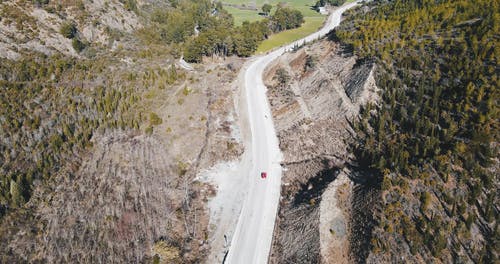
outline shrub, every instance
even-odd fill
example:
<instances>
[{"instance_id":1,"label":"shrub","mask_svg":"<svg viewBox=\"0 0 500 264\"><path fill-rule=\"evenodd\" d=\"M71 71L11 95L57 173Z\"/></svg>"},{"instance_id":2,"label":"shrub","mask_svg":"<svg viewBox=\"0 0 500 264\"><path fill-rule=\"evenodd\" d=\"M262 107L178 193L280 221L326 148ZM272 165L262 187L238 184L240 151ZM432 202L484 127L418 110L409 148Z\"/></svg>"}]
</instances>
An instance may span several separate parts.
<instances>
[{"instance_id":1,"label":"shrub","mask_svg":"<svg viewBox=\"0 0 500 264\"><path fill-rule=\"evenodd\" d=\"M150 125L152 126L162 124L162 119L155 113L150 113Z\"/></svg>"},{"instance_id":2,"label":"shrub","mask_svg":"<svg viewBox=\"0 0 500 264\"><path fill-rule=\"evenodd\" d=\"M427 192L423 192L420 197L421 203L421 207L422 211L426 211L429 206L431 198L429 193Z\"/></svg>"},{"instance_id":3,"label":"shrub","mask_svg":"<svg viewBox=\"0 0 500 264\"><path fill-rule=\"evenodd\" d=\"M285 69L281 68L279 68L276 72L276 74L274 78L277 80L280 86L285 87L288 83L290 81L290 77L288 73Z\"/></svg>"},{"instance_id":4,"label":"shrub","mask_svg":"<svg viewBox=\"0 0 500 264\"><path fill-rule=\"evenodd\" d=\"M75 37L77 33L77 29L75 24L71 22L66 22L61 25L60 32L64 37L71 39Z\"/></svg>"},{"instance_id":5,"label":"shrub","mask_svg":"<svg viewBox=\"0 0 500 264\"><path fill-rule=\"evenodd\" d=\"M318 60L314 57L310 55L307 55L306 60L304 67L304 70L307 71L310 69L314 69L316 65L316 60Z\"/></svg>"},{"instance_id":6,"label":"shrub","mask_svg":"<svg viewBox=\"0 0 500 264\"><path fill-rule=\"evenodd\" d=\"M192 90L186 86L186 88L185 86L182 92L184 96L186 96L190 94Z\"/></svg>"},{"instance_id":7,"label":"shrub","mask_svg":"<svg viewBox=\"0 0 500 264\"><path fill-rule=\"evenodd\" d=\"M270 14L272 7L271 5L266 3L266 4L263 5L262 8L263 13L267 16Z\"/></svg>"},{"instance_id":8,"label":"shrub","mask_svg":"<svg viewBox=\"0 0 500 264\"><path fill-rule=\"evenodd\" d=\"M33 0L33 2L37 7L41 7L47 5L49 2L49 0Z\"/></svg>"},{"instance_id":9,"label":"shrub","mask_svg":"<svg viewBox=\"0 0 500 264\"><path fill-rule=\"evenodd\" d=\"M77 38L73 38L72 43L72 45L75 50L75 51L80 52L84 49L86 48L86 43L82 42Z\"/></svg>"}]
</instances>

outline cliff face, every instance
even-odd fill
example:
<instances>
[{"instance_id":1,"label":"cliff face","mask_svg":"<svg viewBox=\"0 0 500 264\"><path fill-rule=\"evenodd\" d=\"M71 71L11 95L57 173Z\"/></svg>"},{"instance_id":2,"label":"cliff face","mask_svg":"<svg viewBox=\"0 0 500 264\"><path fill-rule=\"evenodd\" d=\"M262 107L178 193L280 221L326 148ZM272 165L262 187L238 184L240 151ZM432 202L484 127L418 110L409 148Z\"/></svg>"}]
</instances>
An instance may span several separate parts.
<instances>
[{"instance_id":1,"label":"cliff face","mask_svg":"<svg viewBox=\"0 0 500 264\"><path fill-rule=\"evenodd\" d=\"M267 70L266 79L270 101L284 159L283 164L285 171L283 178L282 197L275 233L271 263L317 263L321 261L328 262L333 258L338 262L349 262L349 231L350 209L352 185L348 179L352 173L344 167L350 161L351 155L347 152L348 142L352 132L348 120L358 113L361 104L377 100L377 89L373 78L374 64L357 62L355 57L349 56L342 47L329 40L324 40L283 56ZM327 203L322 203L323 198Z\"/></svg>"}]
</instances>

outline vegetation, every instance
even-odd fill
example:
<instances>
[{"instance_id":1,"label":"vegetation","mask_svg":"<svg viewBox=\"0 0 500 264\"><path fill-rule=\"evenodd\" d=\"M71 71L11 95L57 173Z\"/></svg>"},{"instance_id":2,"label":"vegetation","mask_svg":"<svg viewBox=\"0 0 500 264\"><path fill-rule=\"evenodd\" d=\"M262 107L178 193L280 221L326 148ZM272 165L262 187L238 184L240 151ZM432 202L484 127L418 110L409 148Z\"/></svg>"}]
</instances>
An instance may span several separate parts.
<instances>
[{"instance_id":1,"label":"vegetation","mask_svg":"<svg viewBox=\"0 0 500 264\"><path fill-rule=\"evenodd\" d=\"M286 86L289 82L291 78L287 71L283 68L279 68L278 70L277 68L276 74L274 78L278 81L278 85L282 87L286 87Z\"/></svg>"},{"instance_id":2,"label":"vegetation","mask_svg":"<svg viewBox=\"0 0 500 264\"><path fill-rule=\"evenodd\" d=\"M306 17L324 17L312 8L316 2L316 0L290 0L286 1L280 0L256 0L251 2L247 0L223 0L224 5L229 4L224 7L229 7L229 5L234 6L245 8L250 12L257 14L263 5L268 4L273 7L271 13L276 10L279 5L288 7L294 9L298 10ZM253 6L253 3L255 3L255 10L251 10ZM235 16L235 20L239 19L231 12ZM244 10L243 8L238 10Z\"/></svg>"},{"instance_id":3,"label":"vegetation","mask_svg":"<svg viewBox=\"0 0 500 264\"><path fill-rule=\"evenodd\" d=\"M233 16L234 20L234 25L237 26L241 26L243 22L247 21L250 22L260 21L266 18L260 14L259 16L259 12L255 10L243 9L237 7L231 6L224 6L225 11L226 10Z\"/></svg>"},{"instance_id":4,"label":"vegetation","mask_svg":"<svg viewBox=\"0 0 500 264\"><path fill-rule=\"evenodd\" d=\"M80 52L86 48L87 44L81 41L77 38L73 38L72 43L72 47L76 50L74 51Z\"/></svg>"},{"instance_id":5,"label":"vegetation","mask_svg":"<svg viewBox=\"0 0 500 264\"><path fill-rule=\"evenodd\" d=\"M278 7L285 7L291 9L297 10L301 12L305 23L298 28L287 30L271 35L259 44L256 52L259 53L264 52L304 37L316 31L323 23L325 19L325 16L319 13L312 8L315 4L315 0L301 0L284 2L279 0L272 0L266 1L260 0L256 1L257 6L261 7L262 11L261 15L257 15L257 11L246 9L239 9L234 6L243 6L248 3L247 1L237 0L225 0L222 2L230 4L233 6L226 6L225 7L233 17L236 25L241 25L245 21L249 21L251 22L264 20L267 14L267 17L278 9ZM273 7L268 13L262 9L266 5L266 11L269 6Z\"/></svg>"},{"instance_id":6,"label":"vegetation","mask_svg":"<svg viewBox=\"0 0 500 264\"><path fill-rule=\"evenodd\" d=\"M327 4L334 6L339 6L345 3L347 1L345 0L318 0L315 5L315 9L318 9L319 7L323 7Z\"/></svg>"},{"instance_id":7,"label":"vegetation","mask_svg":"<svg viewBox=\"0 0 500 264\"><path fill-rule=\"evenodd\" d=\"M304 71L307 71L315 69L317 61L317 58L313 56L308 54L306 57L306 60L304 66Z\"/></svg>"},{"instance_id":8,"label":"vegetation","mask_svg":"<svg viewBox=\"0 0 500 264\"><path fill-rule=\"evenodd\" d=\"M137 13L138 12L136 0L120 0L120 2L124 5L125 9L129 11L133 11Z\"/></svg>"},{"instance_id":9,"label":"vegetation","mask_svg":"<svg viewBox=\"0 0 500 264\"><path fill-rule=\"evenodd\" d=\"M497 34L500 30L500 2L484 0L429 1L390 0L369 3L371 11L356 10L336 32L338 38L352 48L362 61L375 61L378 66L377 85L382 89L381 100L378 104L369 104L362 110L360 121L353 123L359 137L353 148L361 167L370 169L381 187L383 200L375 217L377 224L372 241L372 253L392 259L399 259L401 246L397 241L405 241L413 255L418 255L428 260L436 258L446 262L498 263L498 212L496 206L499 202L497 189L498 163L492 159L498 157L499 117L498 63L500 56ZM473 238L469 232L474 227L482 229Z\"/></svg>"},{"instance_id":10,"label":"vegetation","mask_svg":"<svg viewBox=\"0 0 500 264\"><path fill-rule=\"evenodd\" d=\"M2 119L0 146L0 206L5 209L19 207L29 200L33 189L33 182L48 182L73 155L91 146L90 139L98 128L129 128L138 127L138 123L131 116L123 114L135 103L131 90L114 86L111 82L93 89L84 89L85 84L92 81L92 77L85 72L103 72L102 65L94 61L79 61L58 56L46 57L33 55L18 61L1 60L0 75L1 91L0 102L0 115ZM77 82L71 82L72 79L81 79ZM47 80L47 76L53 76L52 80Z\"/></svg>"},{"instance_id":11,"label":"vegetation","mask_svg":"<svg viewBox=\"0 0 500 264\"><path fill-rule=\"evenodd\" d=\"M312 32L317 31L323 24L324 19L321 17L306 17L305 22L301 27L290 30L288 30L278 33L269 36L269 38L261 42L258 47L256 51L258 53L266 52L274 48L300 39L308 35Z\"/></svg>"},{"instance_id":12,"label":"vegetation","mask_svg":"<svg viewBox=\"0 0 500 264\"><path fill-rule=\"evenodd\" d=\"M178 44L185 43L184 58L191 62L200 62L203 56L227 56L231 55L250 56L256 51L258 44L272 33L298 27L303 23L303 16L299 11L280 6L274 15L262 21L252 22L244 22L240 27L234 27L233 18L219 3L213 4L209 1L186 1L178 2L177 8L170 10L158 10L153 14L152 19L156 24L142 32L148 40L152 41Z\"/></svg>"},{"instance_id":13,"label":"vegetation","mask_svg":"<svg viewBox=\"0 0 500 264\"><path fill-rule=\"evenodd\" d=\"M240 25L245 21L253 22L257 21L261 21L278 10L279 7L292 9L300 11L303 16L305 23L299 28L278 33L271 35L272 40L266 39L260 44L257 52L263 52L306 36L316 31L322 24L325 19L325 16L319 13L312 8L315 2L314 0L295 0L289 1L271 0L267 1L259 0L255 2L262 12L255 10L247 9L246 5L249 1L237 0L225 0L224 3L232 4L224 7L234 17L235 25ZM272 9L267 13L262 8L266 7L267 11L270 5ZM241 8L237 8L237 6L241 6Z\"/></svg>"},{"instance_id":14,"label":"vegetation","mask_svg":"<svg viewBox=\"0 0 500 264\"><path fill-rule=\"evenodd\" d=\"M279 7L271 18L273 32L278 32L299 27L304 21L303 16L300 11L285 7Z\"/></svg>"},{"instance_id":15,"label":"vegetation","mask_svg":"<svg viewBox=\"0 0 500 264\"><path fill-rule=\"evenodd\" d=\"M202 255L197 248L205 228L198 218L203 210L195 209L190 183L176 184L177 176L169 173L168 157L161 161L161 169L155 169L151 157L155 155L167 156L151 149L163 149L156 137L141 137L138 142L131 138L150 131L158 134L160 124L167 122L164 109L161 113L155 107L162 97L164 105L174 91L173 86L181 86L187 72L175 68L171 54L185 42L195 37L194 26L188 34L180 35L188 26L170 32L171 27L160 28L158 35L141 32L140 37L152 45L144 45L129 28L148 28L150 19L163 19L150 13L158 3L151 3L151 9L142 9L136 22L131 11L136 11L135 0L114 1L103 3L95 3L91 1L0 1L0 23L12 30L3 42L7 41L10 52L2 55L13 59L0 58L0 238L0 263L39 262L111 261L126 262L134 261L149 262L150 249L142 250L140 245L121 246L121 241L142 241L149 245L160 238L168 241L167 246L177 250L185 263L199 263ZM133 150L143 148L144 152L127 161L133 151L128 152L117 160L113 152L122 152L101 146L132 143L127 148ZM76 30L84 25L103 32L107 43L98 43L100 38L86 37ZM127 214L129 209L147 199L148 209L139 209L131 219ZM134 170L104 170L100 174L98 168L122 167L125 163L138 167L139 173ZM134 171L134 184L121 182L123 175ZM153 189L160 173L165 182L160 191ZM65 43L54 43L50 41L63 35L70 40ZM100 14L89 14L80 10L92 9L97 6ZM111 23L97 19L104 14L111 14ZM178 186L186 196L184 200L175 193ZM169 13L186 16L168 5ZM66 51L70 42L79 55ZM200 32L210 27L197 22ZM135 235L126 230L133 222ZM162 247L158 247L158 256L164 258ZM41 8L51 13L48 21ZM170 18L167 22L177 26L178 21ZM196 228L191 228L191 219L195 219ZM186 96L192 91L187 87L183 92ZM191 77L189 84L200 81ZM147 36L152 36L161 41L150 40ZM132 23L124 22L132 15ZM33 248L28 245L33 243L40 246ZM198 215L193 218L192 207ZM89 236L97 238L90 240L83 238ZM106 138L114 138L109 142L104 142ZM200 14L200 21L207 21ZM147 219L137 223L135 219ZM137 187L141 192L130 190ZM187 257L186 251L194 257ZM192 169L188 163L186 170ZM143 153L155 153L150 156ZM168 259L175 262L179 259Z\"/></svg>"},{"instance_id":16,"label":"vegetation","mask_svg":"<svg viewBox=\"0 0 500 264\"><path fill-rule=\"evenodd\" d=\"M66 22L61 25L60 32L64 37L71 39L75 37L77 33L77 30L76 25L72 22Z\"/></svg>"},{"instance_id":17,"label":"vegetation","mask_svg":"<svg viewBox=\"0 0 500 264\"><path fill-rule=\"evenodd\" d=\"M273 6L267 3L263 5L261 9L262 9L263 13L267 16L270 14L272 7Z\"/></svg>"},{"instance_id":18,"label":"vegetation","mask_svg":"<svg viewBox=\"0 0 500 264\"><path fill-rule=\"evenodd\" d=\"M150 125L152 126L159 125L163 123L162 119L155 113L150 113Z\"/></svg>"},{"instance_id":19,"label":"vegetation","mask_svg":"<svg viewBox=\"0 0 500 264\"><path fill-rule=\"evenodd\" d=\"M33 0L33 2L36 6L41 7L42 7L48 4L49 2L49 0Z\"/></svg>"}]
</instances>

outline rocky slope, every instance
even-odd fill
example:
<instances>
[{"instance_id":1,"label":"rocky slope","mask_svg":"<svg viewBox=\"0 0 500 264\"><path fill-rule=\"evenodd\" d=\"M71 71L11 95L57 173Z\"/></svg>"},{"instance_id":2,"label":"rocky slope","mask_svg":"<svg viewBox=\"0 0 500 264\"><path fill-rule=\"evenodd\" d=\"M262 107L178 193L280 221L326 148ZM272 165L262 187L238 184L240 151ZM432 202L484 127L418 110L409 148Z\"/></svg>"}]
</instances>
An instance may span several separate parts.
<instances>
[{"instance_id":1,"label":"rocky slope","mask_svg":"<svg viewBox=\"0 0 500 264\"><path fill-rule=\"evenodd\" d=\"M377 99L377 89L374 84L373 75L374 65L367 63L358 63L355 58L349 55L344 48L329 40L323 40L283 56L267 70L266 81L276 127L279 132L280 146L284 155L283 165L285 169L282 190L282 197L272 250L271 263L329 263L333 258L338 264L350 261L349 250L350 216L352 185L348 179L352 174L346 167L350 161L347 142L351 135L352 131L348 120L357 114L361 105Z\"/></svg>"},{"instance_id":2,"label":"rocky slope","mask_svg":"<svg viewBox=\"0 0 500 264\"><path fill-rule=\"evenodd\" d=\"M72 39L77 39L83 43L89 43L110 49L117 46L120 40L120 35L129 34L143 26L132 7L117 0L107 1L95 0L93 1L4 1L0 4L0 57L15 59L21 58L21 51L36 51L49 55L60 53L71 56L78 56L79 51L75 49ZM61 28L69 24L75 25L74 37L69 38L61 33ZM131 3L136 1L128 1Z\"/></svg>"}]
</instances>

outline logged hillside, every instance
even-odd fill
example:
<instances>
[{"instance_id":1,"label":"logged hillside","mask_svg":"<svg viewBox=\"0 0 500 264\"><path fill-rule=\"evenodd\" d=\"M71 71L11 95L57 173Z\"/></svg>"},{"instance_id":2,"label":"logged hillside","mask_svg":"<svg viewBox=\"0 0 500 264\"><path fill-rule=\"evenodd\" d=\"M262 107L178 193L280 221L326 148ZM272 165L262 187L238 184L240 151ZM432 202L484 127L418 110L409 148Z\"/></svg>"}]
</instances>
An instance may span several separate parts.
<instances>
[{"instance_id":1,"label":"logged hillside","mask_svg":"<svg viewBox=\"0 0 500 264\"><path fill-rule=\"evenodd\" d=\"M349 223L350 213L346 210L350 204L349 192L358 185L350 185L348 178L354 178L353 173L348 168L351 157L346 139L352 138L353 131L349 126L349 119L358 114L359 108L367 102L377 100L377 91L373 77L374 66L370 63L357 63L357 57L346 55L346 51L338 43L325 39L283 55L269 66L264 76L270 103L283 157L282 165L284 169L280 204L269 263L349 263L348 233L351 228Z\"/></svg>"},{"instance_id":2,"label":"logged hillside","mask_svg":"<svg viewBox=\"0 0 500 264\"><path fill-rule=\"evenodd\" d=\"M241 65L241 59L234 57L219 61L215 59L187 70L178 62L185 44L196 39L195 24L200 34L227 21L232 28L231 18L209 1L188 0L174 1L43 1L0 1L0 263L45 262L53 263L84 262L145 262L149 261L199 263L208 251L207 216L205 205L208 187L193 180L198 170L213 163L218 159L233 158L242 151L233 129L238 120L234 115L231 83ZM185 21L178 30L168 31L177 27L179 18ZM201 27L199 21L211 22Z\"/></svg>"},{"instance_id":3,"label":"logged hillside","mask_svg":"<svg viewBox=\"0 0 500 264\"><path fill-rule=\"evenodd\" d=\"M370 172L381 191L381 197L373 212L374 227L369 252L357 258L361 261L370 263L393 262L497 263L499 259L499 178L498 148L499 130L499 62L500 1L480 0L418 0L396 0L392 1L373 1L351 12L335 33L337 38L364 60L373 61L379 66L376 75L377 86L382 90L380 103L367 105L354 125L358 138L352 145L360 168Z\"/></svg>"}]
</instances>

